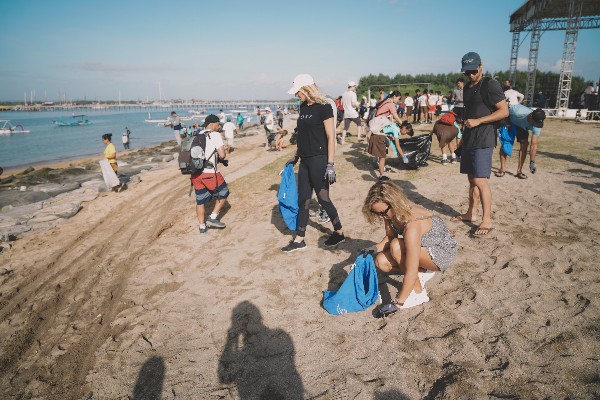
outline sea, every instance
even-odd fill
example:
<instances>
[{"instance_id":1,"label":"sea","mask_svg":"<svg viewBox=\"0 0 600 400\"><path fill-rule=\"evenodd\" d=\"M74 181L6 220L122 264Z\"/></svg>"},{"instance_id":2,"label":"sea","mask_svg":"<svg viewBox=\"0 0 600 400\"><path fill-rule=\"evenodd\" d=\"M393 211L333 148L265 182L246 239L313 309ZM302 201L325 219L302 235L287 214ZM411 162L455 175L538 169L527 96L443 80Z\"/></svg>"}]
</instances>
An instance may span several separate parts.
<instances>
[{"instance_id":1,"label":"sea","mask_svg":"<svg viewBox=\"0 0 600 400\"><path fill-rule=\"evenodd\" d=\"M152 146L174 139L173 129L161 125L144 121L150 117L148 111L140 112L115 111L107 109L85 112L86 118L93 124L85 126L59 126L52 124L54 120L72 121L72 113L68 111L39 111L35 112L17 111L0 112L0 120L9 120L13 126L22 125L24 130L29 130L29 133L14 133L8 136L0 135L0 166L5 170L16 170L89 157L102 155L104 148L101 137L104 133L113 133L112 140L118 152L123 151L121 137L126 127L131 131L130 142L130 149ZM194 122L201 124L206 115L212 113L219 115L219 110L208 108L201 118L181 123L190 127ZM163 111L154 111L150 113L151 119L167 119L171 110L167 108ZM251 113L243 113L247 123L257 123L256 115ZM187 112L178 111L179 116L186 116ZM232 120L235 123L237 112ZM229 110L223 110L227 114Z\"/></svg>"}]
</instances>

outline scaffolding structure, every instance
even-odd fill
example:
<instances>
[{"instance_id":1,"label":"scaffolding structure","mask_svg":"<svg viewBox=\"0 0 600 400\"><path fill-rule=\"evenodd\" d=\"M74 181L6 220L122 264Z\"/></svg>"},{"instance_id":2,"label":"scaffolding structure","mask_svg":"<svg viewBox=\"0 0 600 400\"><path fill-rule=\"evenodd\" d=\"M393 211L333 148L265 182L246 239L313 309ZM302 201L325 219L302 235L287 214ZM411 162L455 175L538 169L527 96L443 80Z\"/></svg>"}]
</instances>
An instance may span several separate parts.
<instances>
[{"instance_id":1,"label":"scaffolding structure","mask_svg":"<svg viewBox=\"0 0 600 400\"><path fill-rule=\"evenodd\" d=\"M571 88L572 74L576 52L578 31L582 29L591 29L600 28L600 0L529 0L510 16L510 30L513 34L509 72L511 84L514 84L516 76L518 52L520 44L520 32L531 32L527 83L525 94L525 98L529 105L533 104L538 55L541 36L543 32L553 30L566 30L558 91L557 106L558 116L563 116L568 108Z\"/></svg>"}]
</instances>

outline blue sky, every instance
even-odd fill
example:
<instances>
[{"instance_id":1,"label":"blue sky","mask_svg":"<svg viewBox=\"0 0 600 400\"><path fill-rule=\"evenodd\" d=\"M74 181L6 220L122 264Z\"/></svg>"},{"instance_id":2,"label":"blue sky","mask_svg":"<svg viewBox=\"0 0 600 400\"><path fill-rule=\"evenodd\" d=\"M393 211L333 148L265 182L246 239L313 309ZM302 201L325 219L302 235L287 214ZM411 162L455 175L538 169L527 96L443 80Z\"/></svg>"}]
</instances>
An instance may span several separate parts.
<instances>
[{"instance_id":1,"label":"blue sky","mask_svg":"<svg viewBox=\"0 0 600 400\"><path fill-rule=\"evenodd\" d=\"M459 71L461 55L469 51L479 51L486 71L508 70L512 38L508 23L510 14L523 4L525 0L361 0L248 1L244 0L197 1L111 0L0 0L0 47L3 55L0 67L0 101L22 100L34 91L36 100L56 100L66 94L69 99L117 99L150 100L159 99L158 82L165 98L228 99L285 99L294 76L299 73L310 73L327 94L336 95L343 93L347 82L369 74L415 74ZM573 74L596 81L600 72L600 29L580 31ZM559 71L565 32L544 32L541 39L538 66L540 70ZM526 70L530 38L521 33L519 70Z\"/></svg>"}]
</instances>

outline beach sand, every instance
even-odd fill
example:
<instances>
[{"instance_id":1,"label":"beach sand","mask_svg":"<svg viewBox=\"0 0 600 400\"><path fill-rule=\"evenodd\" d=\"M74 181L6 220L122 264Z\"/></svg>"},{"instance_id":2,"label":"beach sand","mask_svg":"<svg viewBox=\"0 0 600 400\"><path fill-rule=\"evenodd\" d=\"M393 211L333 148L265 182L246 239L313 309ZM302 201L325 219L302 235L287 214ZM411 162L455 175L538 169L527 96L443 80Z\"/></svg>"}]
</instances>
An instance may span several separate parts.
<instances>
[{"instance_id":1,"label":"beach sand","mask_svg":"<svg viewBox=\"0 0 600 400\"><path fill-rule=\"evenodd\" d=\"M381 320L372 317L373 307L364 312L332 317L321 306L323 289L338 290L359 250L383 238L383 226L367 226L360 212L362 201L376 178L364 145L354 143L338 148L335 162L338 180L330 194L339 211L347 240L332 251L322 245L333 227L309 221L306 250L286 255L279 250L292 238L278 214L276 197L280 170L296 149L293 145L280 152L264 152L262 134L249 136L232 155L230 167L221 169L231 188L230 204L221 219L228 227L199 236L192 197L188 197L188 181L175 167L142 172L142 182L121 193L106 193L88 204L75 216L46 232L26 236L0 255L0 388L3 398L85 399L284 399L593 398L600 397L600 351L598 247L600 228L600 126L547 120L538 152L538 172L525 180L515 179L516 159L509 159L508 173L502 178L491 177L494 229L486 238L472 238L473 225L449 222L450 217L466 210L468 183L456 165L442 166L435 140L429 165L416 171L397 170L389 175L415 201L441 216L455 231L460 247L456 264L427 283L431 301ZM385 301L396 294L402 278L380 276L380 292Z\"/></svg>"}]
</instances>

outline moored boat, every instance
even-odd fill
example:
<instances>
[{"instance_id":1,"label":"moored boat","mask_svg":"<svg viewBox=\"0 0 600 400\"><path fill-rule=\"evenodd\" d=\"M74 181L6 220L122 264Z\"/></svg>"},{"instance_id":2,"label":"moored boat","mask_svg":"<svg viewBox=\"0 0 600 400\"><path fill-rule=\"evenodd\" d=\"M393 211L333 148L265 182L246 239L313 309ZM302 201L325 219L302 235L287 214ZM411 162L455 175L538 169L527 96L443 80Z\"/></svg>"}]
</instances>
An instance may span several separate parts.
<instances>
[{"instance_id":1,"label":"moored boat","mask_svg":"<svg viewBox=\"0 0 600 400\"><path fill-rule=\"evenodd\" d=\"M0 135L5 136L7 136L16 133L28 133L31 131L29 130L25 130L23 126L19 124L18 123L15 127L11 124L10 120L0 120Z\"/></svg>"},{"instance_id":2,"label":"moored boat","mask_svg":"<svg viewBox=\"0 0 600 400\"><path fill-rule=\"evenodd\" d=\"M73 120L71 121L65 121L61 119L59 120L54 120L53 123L57 126L83 126L90 125L93 123L87 119L85 115L74 115L72 116Z\"/></svg>"}]
</instances>

